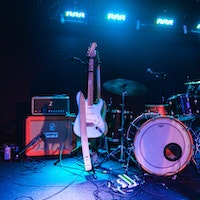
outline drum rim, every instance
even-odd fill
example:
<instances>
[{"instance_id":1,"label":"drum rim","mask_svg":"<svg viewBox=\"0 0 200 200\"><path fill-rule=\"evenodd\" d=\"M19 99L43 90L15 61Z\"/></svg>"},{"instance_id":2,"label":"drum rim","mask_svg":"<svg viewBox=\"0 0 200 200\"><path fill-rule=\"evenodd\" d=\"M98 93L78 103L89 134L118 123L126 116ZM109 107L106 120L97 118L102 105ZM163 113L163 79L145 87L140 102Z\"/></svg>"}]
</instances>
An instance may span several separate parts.
<instances>
[{"instance_id":1,"label":"drum rim","mask_svg":"<svg viewBox=\"0 0 200 200\"><path fill-rule=\"evenodd\" d=\"M171 96L167 99L169 101L175 99L179 98L177 97L186 96L184 97L190 98L194 96L194 95L189 94L185 93L177 93L179 94L175 94Z\"/></svg>"},{"instance_id":2,"label":"drum rim","mask_svg":"<svg viewBox=\"0 0 200 200\"><path fill-rule=\"evenodd\" d=\"M169 106L169 104L146 104L145 107L165 107Z\"/></svg>"}]
</instances>

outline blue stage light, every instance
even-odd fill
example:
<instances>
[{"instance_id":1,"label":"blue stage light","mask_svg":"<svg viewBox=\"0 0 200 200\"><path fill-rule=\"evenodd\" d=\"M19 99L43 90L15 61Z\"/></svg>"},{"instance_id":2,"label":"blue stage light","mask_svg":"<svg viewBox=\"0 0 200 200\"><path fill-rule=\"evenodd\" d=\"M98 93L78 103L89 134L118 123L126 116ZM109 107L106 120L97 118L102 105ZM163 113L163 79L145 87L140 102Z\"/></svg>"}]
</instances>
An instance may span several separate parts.
<instances>
[{"instance_id":1,"label":"blue stage light","mask_svg":"<svg viewBox=\"0 0 200 200\"><path fill-rule=\"evenodd\" d=\"M126 15L117 13L108 13L106 18L109 20L120 21L125 21L126 19Z\"/></svg>"},{"instance_id":2,"label":"blue stage light","mask_svg":"<svg viewBox=\"0 0 200 200\"><path fill-rule=\"evenodd\" d=\"M65 11L65 17L70 18L83 18L84 20L85 16L85 13L84 12L70 11Z\"/></svg>"},{"instance_id":3,"label":"blue stage light","mask_svg":"<svg viewBox=\"0 0 200 200\"><path fill-rule=\"evenodd\" d=\"M156 24L160 25L164 25L171 26L174 24L174 20L173 19L163 18L157 18L156 23Z\"/></svg>"}]
</instances>

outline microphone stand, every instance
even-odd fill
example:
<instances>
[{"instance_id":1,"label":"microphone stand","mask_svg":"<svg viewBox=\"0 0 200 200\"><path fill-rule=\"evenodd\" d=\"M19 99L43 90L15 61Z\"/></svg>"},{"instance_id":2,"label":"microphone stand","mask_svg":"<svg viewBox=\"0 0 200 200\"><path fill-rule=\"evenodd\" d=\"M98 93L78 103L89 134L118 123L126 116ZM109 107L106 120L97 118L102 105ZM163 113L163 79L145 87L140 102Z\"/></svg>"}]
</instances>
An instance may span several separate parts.
<instances>
[{"instance_id":1,"label":"microphone stand","mask_svg":"<svg viewBox=\"0 0 200 200\"><path fill-rule=\"evenodd\" d=\"M71 59L79 62L84 65L87 65L89 63L86 61L84 61L77 57L71 57Z\"/></svg>"},{"instance_id":2,"label":"microphone stand","mask_svg":"<svg viewBox=\"0 0 200 200\"><path fill-rule=\"evenodd\" d=\"M39 134L28 143L24 148L25 149L22 149L15 157L17 160L21 154L25 152L28 148L32 146L37 142L44 137L44 133L41 133Z\"/></svg>"},{"instance_id":3,"label":"microphone stand","mask_svg":"<svg viewBox=\"0 0 200 200\"><path fill-rule=\"evenodd\" d=\"M124 85L123 88L121 103L121 128L119 130L121 135L120 140L120 145L108 155L111 156L115 159L117 160L117 157L114 155L120 153L120 158L118 160L119 162L124 163L126 162L125 169L125 174L128 174L128 170L130 161L130 158L135 164L136 162L136 161L131 154L132 154L133 150L132 147L125 148L127 147L124 146L125 136L125 126L124 128L125 122L125 112L124 114L125 108L125 96L127 95L127 91L125 89L126 85Z\"/></svg>"},{"instance_id":4,"label":"microphone stand","mask_svg":"<svg viewBox=\"0 0 200 200\"><path fill-rule=\"evenodd\" d=\"M165 80L166 78L166 74L162 72L155 72L153 73L156 78L160 80ZM161 103L163 103L164 104L166 100L165 99L164 90L161 90Z\"/></svg>"},{"instance_id":5,"label":"microphone stand","mask_svg":"<svg viewBox=\"0 0 200 200\"><path fill-rule=\"evenodd\" d=\"M124 138L125 130L124 126L125 122L125 118L124 114L126 113L124 113L125 109L125 96L127 93L128 92L124 90L124 92L122 92L122 103L121 108L122 106L121 111L121 131L120 129L121 135L121 143L120 147L121 146L120 148L121 150L119 162L124 162L123 155L124 157L124 149L126 150L124 146Z\"/></svg>"}]
</instances>

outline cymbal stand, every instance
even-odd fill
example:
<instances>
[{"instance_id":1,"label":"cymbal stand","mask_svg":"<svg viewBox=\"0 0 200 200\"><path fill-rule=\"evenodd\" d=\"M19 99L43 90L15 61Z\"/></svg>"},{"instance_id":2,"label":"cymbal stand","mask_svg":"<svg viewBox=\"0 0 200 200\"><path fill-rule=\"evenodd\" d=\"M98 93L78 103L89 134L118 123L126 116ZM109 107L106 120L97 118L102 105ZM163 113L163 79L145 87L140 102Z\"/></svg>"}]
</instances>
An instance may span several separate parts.
<instances>
[{"instance_id":1,"label":"cymbal stand","mask_svg":"<svg viewBox=\"0 0 200 200\"><path fill-rule=\"evenodd\" d=\"M124 145L124 138L125 130L124 126L125 122L124 110L125 106L125 97L127 93L127 91L125 89L126 85L125 84L123 90L122 95L121 110L121 126L119 130L120 132L120 142L121 142L119 146L108 155L111 156L115 158L114 154L116 154L120 152L120 159L117 161L121 162L125 162L124 157L124 153L127 153L128 155L128 152L125 146Z\"/></svg>"}]
</instances>

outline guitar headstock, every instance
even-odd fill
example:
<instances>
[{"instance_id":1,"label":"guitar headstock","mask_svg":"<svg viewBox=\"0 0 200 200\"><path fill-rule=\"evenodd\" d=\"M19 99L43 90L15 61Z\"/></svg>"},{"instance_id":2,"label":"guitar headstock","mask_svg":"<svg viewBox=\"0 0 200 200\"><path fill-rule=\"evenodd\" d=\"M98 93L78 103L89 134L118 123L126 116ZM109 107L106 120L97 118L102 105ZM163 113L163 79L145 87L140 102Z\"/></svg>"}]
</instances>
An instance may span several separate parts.
<instances>
[{"instance_id":1,"label":"guitar headstock","mask_svg":"<svg viewBox=\"0 0 200 200\"><path fill-rule=\"evenodd\" d=\"M98 43L94 42L89 46L87 53L88 57L92 58L96 56L96 50L95 50L97 46L97 44Z\"/></svg>"}]
</instances>

